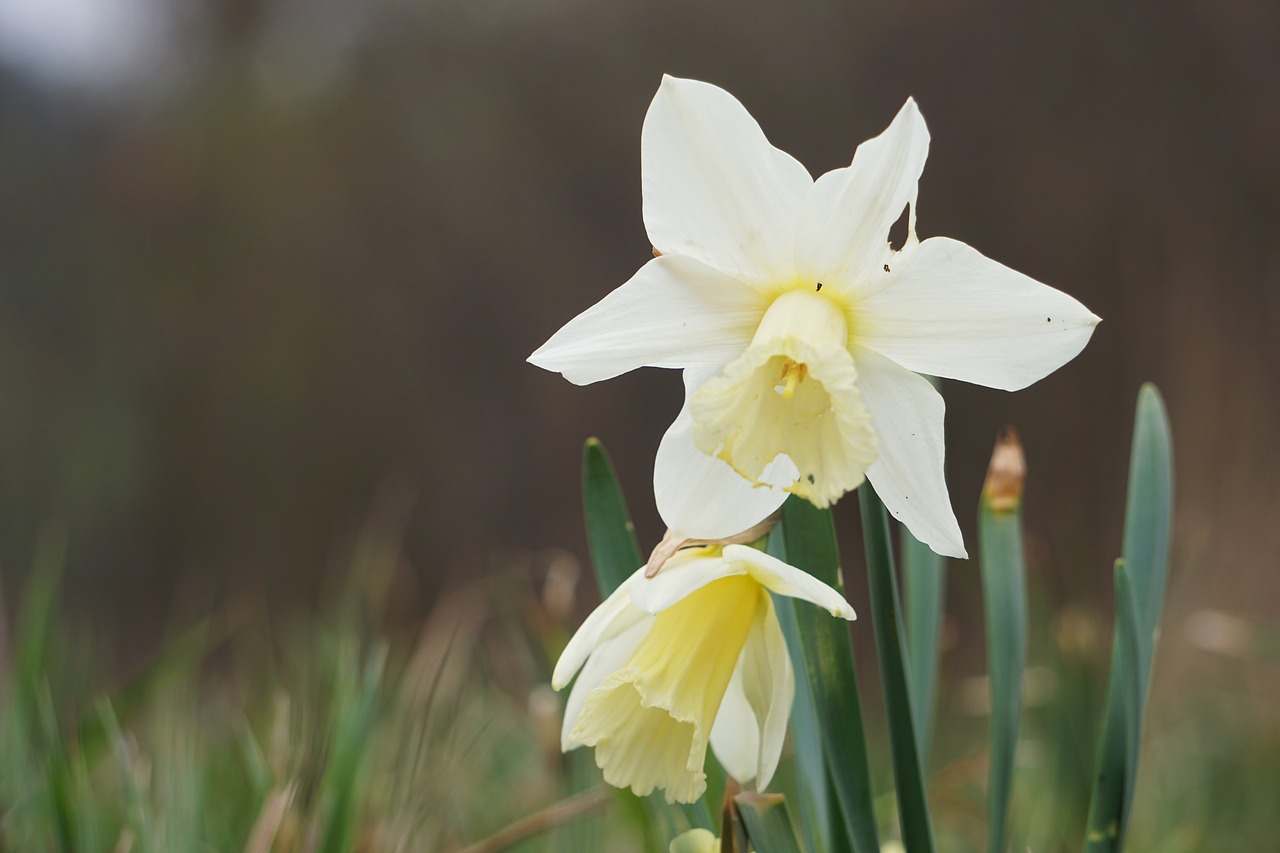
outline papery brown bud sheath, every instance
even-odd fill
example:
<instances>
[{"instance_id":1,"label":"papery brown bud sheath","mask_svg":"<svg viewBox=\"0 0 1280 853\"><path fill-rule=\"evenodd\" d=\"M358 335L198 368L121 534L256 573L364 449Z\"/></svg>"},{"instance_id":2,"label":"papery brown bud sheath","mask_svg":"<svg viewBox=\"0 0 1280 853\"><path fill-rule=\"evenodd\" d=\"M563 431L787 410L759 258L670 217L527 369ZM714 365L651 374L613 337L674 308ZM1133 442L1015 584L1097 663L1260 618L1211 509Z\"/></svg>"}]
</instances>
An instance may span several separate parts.
<instances>
[{"instance_id":1,"label":"papery brown bud sheath","mask_svg":"<svg viewBox=\"0 0 1280 853\"><path fill-rule=\"evenodd\" d=\"M1016 430L1006 426L997 437L983 488L983 501L985 506L994 512L1012 512L1018 509L1022 497L1026 473L1025 455Z\"/></svg>"}]
</instances>

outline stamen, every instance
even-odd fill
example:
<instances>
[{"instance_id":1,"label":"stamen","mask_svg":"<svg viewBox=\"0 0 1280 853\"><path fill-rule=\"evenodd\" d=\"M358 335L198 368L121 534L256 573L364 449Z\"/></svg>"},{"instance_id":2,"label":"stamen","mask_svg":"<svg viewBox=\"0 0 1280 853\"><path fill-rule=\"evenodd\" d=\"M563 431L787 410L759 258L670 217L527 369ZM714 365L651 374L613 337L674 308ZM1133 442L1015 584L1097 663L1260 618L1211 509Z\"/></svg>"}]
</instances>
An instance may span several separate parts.
<instances>
[{"instance_id":1,"label":"stamen","mask_svg":"<svg viewBox=\"0 0 1280 853\"><path fill-rule=\"evenodd\" d=\"M780 378L783 383L780 387L779 393L787 400L792 399L798 384L806 378L808 371L806 365L787 358Z\"/></svg>"}]
</instances>

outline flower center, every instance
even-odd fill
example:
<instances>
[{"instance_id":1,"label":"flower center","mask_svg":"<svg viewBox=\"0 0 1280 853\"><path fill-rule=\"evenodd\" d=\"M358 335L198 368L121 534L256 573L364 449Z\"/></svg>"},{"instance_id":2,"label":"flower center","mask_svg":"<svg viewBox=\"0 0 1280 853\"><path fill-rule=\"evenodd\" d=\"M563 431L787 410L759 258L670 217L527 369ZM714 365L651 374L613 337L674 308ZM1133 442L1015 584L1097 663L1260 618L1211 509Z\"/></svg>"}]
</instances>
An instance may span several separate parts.
<instances>
[{"instance_id":1,"label":"flower center","mask_svg":"<svg viewBox=\"0 0 1280 853\"><path fill-rule=\"evenodd\" d=\"M848 347L848 325L842 306L816 291L792 290L778 297L766 311L747 350L696 393L691 403L695 441L703 452L722 458L742 476L761 486L766 467L779 455L787 455L800 473L797 481L779 484L823 507L862 482L867 467L877 458L877 442L856 384L857 372Z\"/></svg>"},{"instance_id":2,"label":"flower center","mask_svg":"<svg viewBox=\"0 0 1280 853\"><path fill-rule=\"evenodd\" d=\"M782 369L781 382L784 383L774 389L788 400L793 398L797 385L804 380L808 373L808 369L804 364L796 362L787 358Z\"/></svg>"}]
</instances>

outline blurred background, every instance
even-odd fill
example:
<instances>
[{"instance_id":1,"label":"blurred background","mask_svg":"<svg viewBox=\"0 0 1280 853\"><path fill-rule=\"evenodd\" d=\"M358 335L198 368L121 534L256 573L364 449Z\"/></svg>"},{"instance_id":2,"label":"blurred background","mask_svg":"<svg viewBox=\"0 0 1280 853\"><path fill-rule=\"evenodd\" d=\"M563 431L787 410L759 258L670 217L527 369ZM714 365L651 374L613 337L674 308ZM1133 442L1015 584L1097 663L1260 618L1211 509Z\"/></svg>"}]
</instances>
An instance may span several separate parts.
<instances>
[{"instance_id":1,"label":"blurred background","mask_svg":"<svg viewBox=\"0 0 1280 853\"><path fill-rule=\"evenodd\" d=\"M551 567L586 566L578 470L583 440L596 435L610 448L646 549L662 535L649 488L653 454L682 394L676 374L651 369L581 389L523 362L560 325L626 279L650 256L640 213L640 124L663 72L715 82L739 97L772 140L818 173L847 164L857 143L881 131L908 95L917 98L934 140L920 190L920 236L947 235L1077 297L1105 320L1081 357L1018 395L947 383L951 499L971 544L979 486L997 429L1018 427L1030 461L1027 513L1033 587L1042 592L1046 629L1110 631L1111 563L1118 552L1132 404L1141 381L1158 382L1170 406L1177 457L1176 545L1151 715L1153 738L1195 719L1256 724L1275 741L1280 604L1274 577L1280 546L1280 157L1280 6L1265 1L1029 4L1008 0L951 3L503 0L5 0L0 6L0 579L10 612L50 524L68 532L61 620L110 649L124 674L191 618L229 601L259 601L267 613L310 607L355 556L371 523L396 543L388 619L411 626L443 599L486 578L543 578ZM956 685L984 670L977 571L953 563L944 669ZM851 600L860 601L854 500L841 506ZM574 613L595 600L584 567ZM870 653L870 624L856 624L853 637Z\"/></svg>"}]
</instances>

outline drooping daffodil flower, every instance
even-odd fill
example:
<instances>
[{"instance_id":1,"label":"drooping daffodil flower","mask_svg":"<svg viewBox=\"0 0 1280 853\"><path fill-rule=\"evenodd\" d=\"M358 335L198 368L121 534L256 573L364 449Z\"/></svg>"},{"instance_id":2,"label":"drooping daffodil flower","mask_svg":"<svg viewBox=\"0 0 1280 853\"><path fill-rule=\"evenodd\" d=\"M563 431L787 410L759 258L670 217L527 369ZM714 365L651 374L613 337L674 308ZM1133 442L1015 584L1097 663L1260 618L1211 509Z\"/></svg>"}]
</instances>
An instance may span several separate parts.
<instances>
[{"instance_id":1,"label":"drooping daffodil flower","mask_svg":"<svg viewBox=\"0 0 1280 853\"><path fill-rule=\"evenodd\" d=\"M941 555L966 556L943 476L943 399L923 376L952 378L1006 390L1021 389L1059 368L1082 350L1100 319L1073 298L987 258L961 241L916 236L916 189L929 148L929 133L914 101L908 100L884 133L858 146L851 164L813 179L802 164L769 143L757 123L731 94L707 83L665 77L644 121L641 144L644 221L656 256L620 287L564 326L528 359L581 385L646 366L684 369L687 401L659 447L654 488L663 519L683 518L690 526L674 532L693 539L719 539L750 526L775 510L790 491L823 508L868 478L893 515ZM896 250L889 243L890 229L906 212L906 242Z\"/></svg>"},{"instance_id":2,"label":"drooping daffodil flower","mask_svg":"<svg viewBox=\"0 0 1280 853\"><path fill-rule=\"evenodd\" d=\"M854 612L841 593L804 572L747 545L733 544L689 547L669 558L658 575L647 579L642 566L584 621L567 645L554 669L552 686L559 691L577 674L577 679L566 703L561 749L590 746L607 782L642 796L663 788L668 802L695 802L706 789L705 754L709 743L725 769L745 787L765 788L777 767L794 694L794 675L770 592L810 601L835 615L852 621Z\"/></svg>"}]
</instances>

